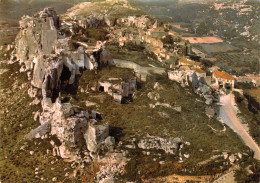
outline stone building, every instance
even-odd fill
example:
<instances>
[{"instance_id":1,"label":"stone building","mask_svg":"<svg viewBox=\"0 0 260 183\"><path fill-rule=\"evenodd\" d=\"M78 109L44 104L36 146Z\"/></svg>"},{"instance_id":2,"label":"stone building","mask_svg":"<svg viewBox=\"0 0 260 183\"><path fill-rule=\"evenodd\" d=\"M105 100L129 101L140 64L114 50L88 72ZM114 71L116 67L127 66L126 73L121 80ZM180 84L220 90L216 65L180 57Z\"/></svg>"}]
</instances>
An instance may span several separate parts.
<instances>
[{"instance_id":1,"label":"stone building","mask_svg":"<svg viewBox=\"0 0 260 183\"><path fill-rule=\"evenodd\" d=\"M212 77L216 82L220 89L221 88L228 89L232 90L234 88L235 82L235 78L232 76L224 72L214 72Z\"/></svg>"},{"instance_id":2,"label":"stone building","mask_svg":"<svg viewBox=\"0 0 260 183\"><path fill-rule=\"evenodd\" d=\"M199 68L194 67L194 68L191 69L194 70L196 74L198 77L202 77L205 78L206 76L206 72L203 70Z\"/></svg>"},{"instance_id":3,"label":"stone building","mask_svg":"<svg viewBox=\"0 0 260 183\"><path fill-rule=\"evenodd\" d=\"M186 65L195 67L200 68L202 64L200 62L196 62L192 60L188 59L184 57L182 57L182 58L178 60L178 64L179 66Z\"/></svg>"}]
</instances>

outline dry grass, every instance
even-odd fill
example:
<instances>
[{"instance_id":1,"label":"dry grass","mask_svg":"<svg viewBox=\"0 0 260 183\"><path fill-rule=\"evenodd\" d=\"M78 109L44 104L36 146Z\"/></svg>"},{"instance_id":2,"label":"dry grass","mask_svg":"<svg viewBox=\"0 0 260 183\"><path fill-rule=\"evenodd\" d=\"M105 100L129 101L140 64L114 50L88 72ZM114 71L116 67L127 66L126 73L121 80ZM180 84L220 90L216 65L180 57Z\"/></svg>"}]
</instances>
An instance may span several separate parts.
<instances>
[{"instance_id":1,"label":"dry grass","mask_svg":"<svg viewBox=\"0 0 260 183\"><path fill-rule=\"evenodd\" d=\"M260 87L259 89L255 89L247 90L246 93L252 97L260 104Z\"/></svg>"}]
</instances>

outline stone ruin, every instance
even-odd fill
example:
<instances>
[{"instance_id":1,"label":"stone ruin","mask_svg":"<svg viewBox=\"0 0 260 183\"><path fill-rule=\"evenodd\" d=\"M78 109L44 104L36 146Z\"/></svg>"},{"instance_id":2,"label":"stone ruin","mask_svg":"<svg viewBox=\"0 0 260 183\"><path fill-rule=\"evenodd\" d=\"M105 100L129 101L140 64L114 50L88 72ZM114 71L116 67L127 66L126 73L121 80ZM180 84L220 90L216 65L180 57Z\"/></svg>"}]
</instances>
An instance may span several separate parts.
<instances>
[{"instance_id":1,"label":"stone ruin","mask_svg":"<svg viewBox=\"0 0 260 183\"><path fill-rule=\"evenodd\" d=\"M204 79L204 77L198 77L195 71L189 71L175 70L173 71L169 71L168 74L168 78L171 80L173 80L181 84L182 87L188 86L192 86L193 91L197 94L204 98L207 105L209 105L213 103L213 101L217 100L214 95L214 93L212 89L208 86Z\"/></svg>"},{"instance_id":2,"label":"stone ruin","mask_svg":"<svg viewBox=\"0 0 260 183\"><path fill-rule=\"evenodd\" d=\"M103 91L107 93L111 96L112 96L114 100L120 103L127 103L127 101L131 101L133 100L132 98L137 88L137 77L134 75L128 79L124 81L120 81L120 78L111 78L115 81L119 81L115 84L109 81L99 82L99 90Z\"/></svg>"},{"instance_id":3,"label":"stone ruin","mask_svg":"<svg viewBox=\"0 0 260 183\"><path fill-rule=\"evenodd\" d=\"M30 139L43 137L49 134L57 136L62 146L56 147L59 155L64 158L74 159L84 152L95 154L103 150L112 150L115 142L114 138L109 136L109 125L99 120L95 111L83 111L78 107L71 104L62 102L60 97L59 97L61 90L74 83L76 76L81 74L83 70L88 69L92 70L98 67L110 66L114 65L112 56L105 48L105 43L98 41L96 46L89 47L85 42L74 41L69 37L62 36L59 31L60 25L60 20L53 8L46 8L33 16L23 16L20 25L21 29L16 38L16 47L14 56L19 61L23 68L22 70L27 72L28 76L33 72L33 77L28 78L33 86L42 90L42 94L43 98L41 102L43 112L39 115L40 126L29 133L25 138ZM76 49L71 46L72 43L77 45Z\"/></svg>"},{"instance_id":4,"label":"stone ruin","mask_svg":"<svg viewBox=\"0 0 260 183\"><path fill-rule=\"evenodd\" d=\"M103 150L112 151L115 143L114 138L109 136L109 127L107 123L102 123L98 118L97 111L82 111L80 108L69 103L62 103L58 98L48 109L44 108L43 112L41 113L40 120L41 126L31 131L26 137L28 139L38 138L42 137L47 134L56 135L61 142L61 146L57 147L58 154L63 158L67 158L73 160L82 154L82 151L90 153L98 153Z\"/></svg>"}]
</instances>

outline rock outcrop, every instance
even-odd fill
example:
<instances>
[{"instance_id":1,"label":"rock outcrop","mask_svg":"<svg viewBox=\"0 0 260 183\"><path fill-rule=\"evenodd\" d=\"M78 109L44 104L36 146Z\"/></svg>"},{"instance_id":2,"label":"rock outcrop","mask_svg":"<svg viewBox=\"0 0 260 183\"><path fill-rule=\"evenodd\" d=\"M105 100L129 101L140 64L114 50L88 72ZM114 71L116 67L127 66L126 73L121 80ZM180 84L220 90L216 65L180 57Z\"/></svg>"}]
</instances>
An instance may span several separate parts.
<instances>
[{"instance_id":1,"label":"rock outcrop","mask_svg":"<svg viewBox=\"0 0 260 183\"><path fill-rule=\"evenodd\" d=\"M109 151L113 150L115 142L114 138L109 136L109 128L108 124L97 120L95 111L83 111L80 108L69 103L62 103L59 97L60 93L66 86L74 83L76 76L81 74L83 70L88 69L92 70L98 67L110 66L114 65L112 56L105 48L104 43L99 41L95 46L89 47L86 43L77 41L72 41L70 37L66 37L60 36L60 23L59 18L56 13L52 8L47 8L31 17L25 15L20 22L21 29L16 38L16 48L15 55L17 59L25 67L24 71L33 72L33 78L30 77L32 86L28 92L31 98L37 95L37 88L40 88L42 92L42 112L39 117L41 126L31 131L25 138L30 140L34 138L43 138L49 135L55 135L61 143L60 147L56 147L57 154L64 158L76 159L84 151L95 153L105 149ZM76 44L76 48L70 44Z\"/></svg>"},{"instance_id":2,"label":"rock outcrop","mask_svg":"<svg viewBox=\"0 0 260 183\"><path fill-rule=\"evenodd\" d=\"M83 111L77 106L75 106L69 103L61 103L58 97L55 103L53 103L47 107L43 108L43 111L40 116L40 120L41 126L31 131L25 138L30 139L43 137L46 135L54 135L60 140L61 144L59 148L60 156L63 158L75 159L79 155L80 151L84 149L89 152L96 153L103 149L112 150L115 144L114 138L109 136L109 128L108 124L97 120L95 111Z\"/></svg>"},{"instance_id":3,"label":"rock outcrop","mask_svg":"<svg viewBox=\"0 0 260 183\"><path fill-rule=\"evenodd\" d=\"M182 87L189 86L191 85L193 89L194 92L202 97L206 100L205 102L207 105L212 104L212 103L215 99L213 92L213 91L210 86L208 86L202 77L196 76L198 75L194 72L196 71L189 71L175 70L173 71L169 71L168 74L168 78L171 80L173 80L181 84Z\"/></svg>"},{"instance_id":4,"label":"rock outcrop","mask_svg":"<svg viewBox=\"0 0 260 183\"><path fill-rule=\"evenodd\" d=\"M181 139L177 137L175 138L165 139L160 137L152 136L147 136L149 137L140 140L137 145L138 145L139 148L144 149L149 149L162 150L166 152L164 153L174 154L178 151L179 147L182 143L182 141Z\"/></svg>"}]
</instances>

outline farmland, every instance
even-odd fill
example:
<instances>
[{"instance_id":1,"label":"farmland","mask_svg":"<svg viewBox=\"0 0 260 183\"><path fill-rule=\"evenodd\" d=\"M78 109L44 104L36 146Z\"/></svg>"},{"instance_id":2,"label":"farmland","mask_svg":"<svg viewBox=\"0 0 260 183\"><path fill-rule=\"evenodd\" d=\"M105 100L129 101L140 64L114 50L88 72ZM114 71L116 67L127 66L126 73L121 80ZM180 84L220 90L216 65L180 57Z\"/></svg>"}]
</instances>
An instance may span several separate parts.
<instances>
[{"instance_id":1,"label":"farmland","mask_svg":"<svg viewBox=\"0 0 260 183\"><path fill-rule=\"evenodd\" d=\"M223 42L223 40L217 37L183 37L184 40L188 40L189 42L193 44L200 43L205 43L209 44L214 43L219 43Z\"/></svg>"}]
</instances>

